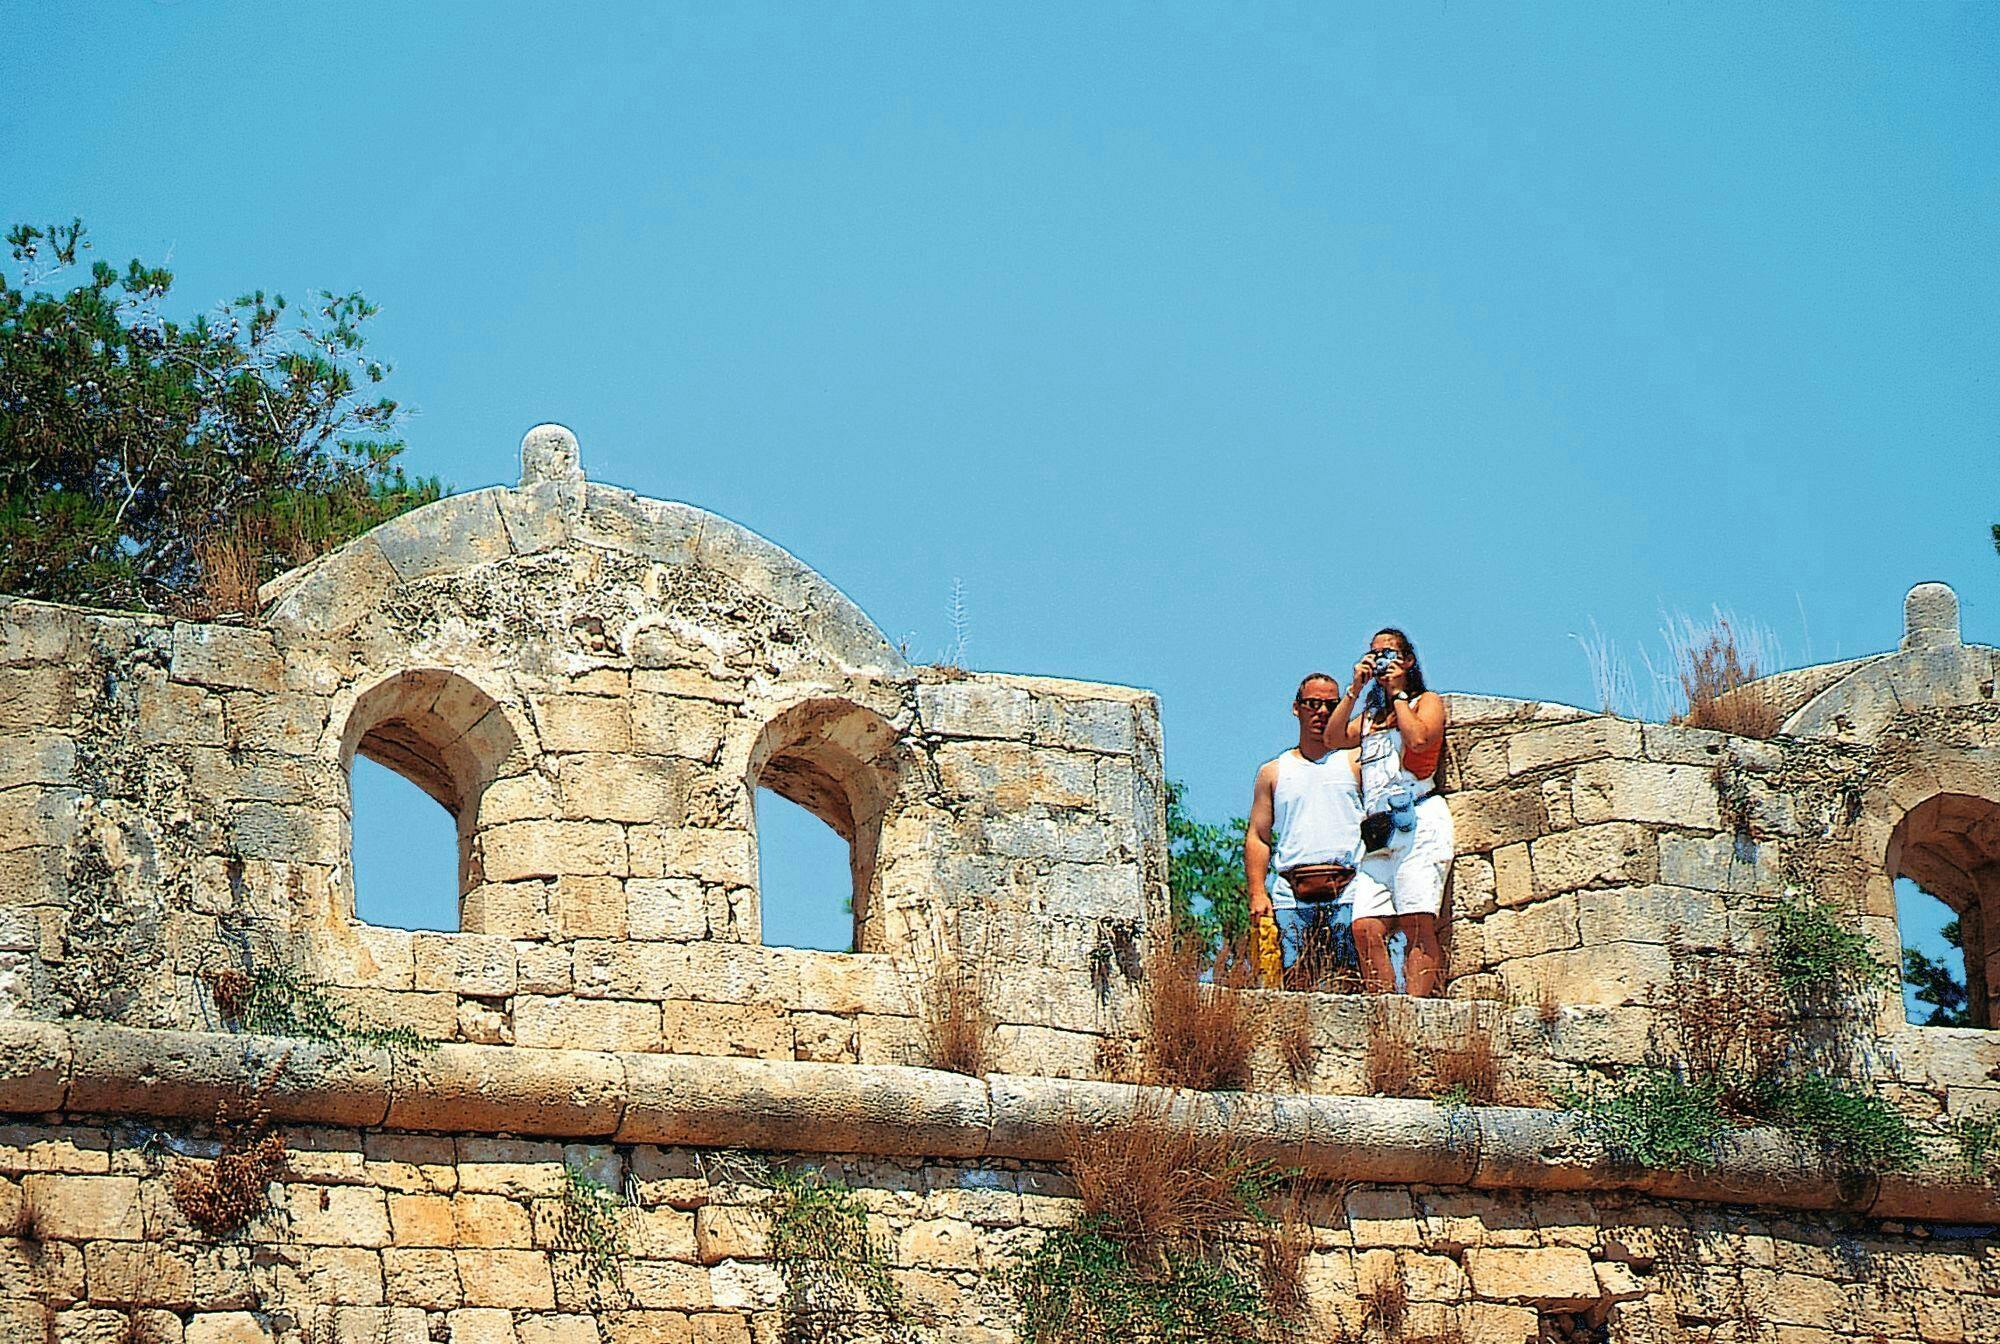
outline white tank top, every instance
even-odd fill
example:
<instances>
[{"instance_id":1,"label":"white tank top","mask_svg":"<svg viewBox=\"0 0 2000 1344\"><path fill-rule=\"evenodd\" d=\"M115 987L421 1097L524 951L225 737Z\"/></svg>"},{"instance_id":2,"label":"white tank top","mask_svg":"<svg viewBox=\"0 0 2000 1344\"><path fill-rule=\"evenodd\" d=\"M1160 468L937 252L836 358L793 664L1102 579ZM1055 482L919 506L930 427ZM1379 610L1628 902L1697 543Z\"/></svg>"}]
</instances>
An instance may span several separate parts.
<instances>
[{"instance_id":1,"label":"white tank top","mask_svg":"<svg viewBox=\"0 0 2000 1344\"><path fill-rule=\"evenodd\" d=\"M1433 792L1434 776L1417 780L1402 763L1403 740L1399 729L1393 726L1378 729L1369 724L1364 730L1359 748L1362 798L1375 805L1383 795L1399 783L1410 789L1415 798L1420 799Z\"/></svg>"},{"instance_id":2,"label":"white tank top","mask_svg":"<svg viewBox=\"0 0 2000 1344\"><path fill-rule=\"evenodd\" d=\"M1280 757L1273 793L1273 828L1277 836L1272 867L1277 873L1300 865L1325 863L1356 864L1360 847L1360 804L1351 751L1333 750L1314 762L1292 749Z\"/></svg>"}]
</instances>

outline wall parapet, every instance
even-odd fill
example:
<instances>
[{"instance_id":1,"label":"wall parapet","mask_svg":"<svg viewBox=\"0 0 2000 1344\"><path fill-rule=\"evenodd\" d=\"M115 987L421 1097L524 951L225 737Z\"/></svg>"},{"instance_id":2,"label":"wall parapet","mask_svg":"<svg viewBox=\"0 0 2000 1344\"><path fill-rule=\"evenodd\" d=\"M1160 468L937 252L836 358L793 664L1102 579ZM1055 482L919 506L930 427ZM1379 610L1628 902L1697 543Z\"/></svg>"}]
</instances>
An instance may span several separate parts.
<instances>
[{"instance_id":1,"label":"wall parapet","mask_svg":"<svg viewBox=\"0 0 2000 1344\"><path fill-rule=\"evenodd\" d=\"M509 1133L570 1140L718 1148L775 1148L804 1153L1060 1161L1076 1129L1119 1127L1148 1110L1239 1140L1247 1150L1319 1179L1532 1191L1630 1191L1670 1199L1968 1223L2000 1223L2000 1187L1937 1170L1840 1178L1775 1129L1745 1129L1728 1136L1709 1165L1684 1171L1642 1169L1617 1160L1578 1130L1573 1112L1502 1106L1447 1106L1421 1100L1270 1093L1192 1093L1126 1084L996 1074L978 1079L929 1069L445 1044L418 1055L268 1037L18 1021L0 1024L0 1114L211 1119L225 1103L253 1095L274 1122L457 1134Z\"/></svg>"}]
</instances>

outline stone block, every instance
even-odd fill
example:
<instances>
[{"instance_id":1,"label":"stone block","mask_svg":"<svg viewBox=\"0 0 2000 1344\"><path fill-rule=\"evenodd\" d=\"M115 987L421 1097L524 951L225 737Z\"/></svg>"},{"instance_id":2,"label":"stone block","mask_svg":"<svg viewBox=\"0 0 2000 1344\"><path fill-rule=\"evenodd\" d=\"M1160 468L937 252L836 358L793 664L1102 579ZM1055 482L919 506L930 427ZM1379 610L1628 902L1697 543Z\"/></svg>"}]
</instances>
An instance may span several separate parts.
<instances>
[{"instance_id":1,"label":"stone block","mask_svg":"<svg viewBox=\"0 0 2000 1344\"><path fill-rule=\"evenodd\" d=\"M513 551L498 510L498 498L505 492L501 486L450 496L382 524L368 534L402 582L505 559Z\"/></svg>"},{"instance_id":2,"label":"stone block","mask_svg":"<svg viewBox=\"0 0 2000 1344\"><path fill-rule=\"evenodd\" d=\"M414 988L420 991L445 991L485 997L505 997L517 988L514 943L503 937L470 933L444 933L418 932L413 939Z\"/></svg>"},{"instance_id":3,"label":"stone block","mask_svg":"<svg viewBox=\"0 0 2000 1344\"><path fill-rule=\"evenodd\" d=\"M130 1176L78 1176L31 1173L22 1178L23 1199L35 1212L36 1228L43 1239L75 1241L98 1240L133 1241L143 1237L138 1179Z\"/></svg>"},{"instance_id":4,"label":"stone block","mask_svg":"<svg viewBox=\"0 0 2000 1344\"><path fill-rule=\"evenodd\" d=\"M554 753L626 753L633 749L629 704L625 698L570 695L536 697L531 703L537 731L545 750Z\"/></svg>"},{"instance_id":5,"label":"stone block","mask_svg":"<svg viewBox=\"0 0 2000 1344\"><path fill-rule=\"evenodd\" d=\"M391 1193L386 1195L393 1241L398 1247L451 1247L456 1239L456 1215L452 1199L443 1194L407 1194Z\"/></svg>"},{"instance_id":6,"label":"stone block","mask_svg":"<svg viewBox=\"0 0 2000 1344\"><path fill-rule=\"evenodd\" d=\"M1720 948L1728 942L1725 904L1712 893L1683 888L1657 885L1642 888L1589 890L1576 895L1579 924L1585 945L1601 942L1645 942L1665 944L1676 939L1696 948Z\"/></svg>"},{"instance_id":7,"label":"stone block","mask_svg":"<svg viewBox=\"0 0 2000 1344\"><path fill-rule=\"evenodd\" d=\"M318 1247L309 1252L306 1265L312 1299L317 1303L338 1306L380 1306L383 1302L383 1279L379 1253L373 1250L342 1247Z\"/></svg>"},{"instance_id":8,"label":"stone block","mask_svg":"<svg viewBox=\"0 0 2000 1344\"><path fill-rule=\"evenodd\" d=\"M655 758L593 751L560 757L555 774L563 814L570 819L630 822L672 822L680 819L686 786L678 768Z\"/></svg>"},{"instance_id":9,"label":"stone block","mask_svg":"<svg viewBox=\"0 0 2000 1344\"><path fill-rule=\"evenodd\" d=\"M528 1209L504 1195L461 1191L453 1199L456 1238L455 1245L461 1248L525 1249L534 1245Z\"/></svg>"},{"instance_id":10,"label":"stone block","mask_svg":"<svg viewBox=\"0 0 2000 1344\"><path fill-rule=\"evenodd\" d=\"M691 1337L688 1317L680 1312L657 1310L625 1310L602 1314L599 1319L605 1344L690 1344ZM750 1337L746 1326L743 1331L741 1344L749 1344Z\"/></svg>"},{"instance_id":11,"label":"stone block","mask_svg":"<svg viewBox=\"0 0 2000 1344\"><path fill-rule=\"evenodd\" d=\"M512 1312L503 1308L465 1307L450 1312L447 1318L448 1344L519 1344Z\"/></svg>"},{"instance_id":12,"label":"stone block","mask_svg":"<svg viewBox=\"0 0 2000 1344\"><path fill-rule=\"evenodd\" d=\"M1602 716L1525 730L1509 737L1507 745L1509 773L1515 775L1543 768L1608 757L1635 759L1642 755L1641 726L1635 721Z\"/></svg>"},{"instance_id":13,"label":"stone block","mask_svg":"<svg viewBox=\"0 0 2000 1344\"><path fill-rule=\"evenodd\" d=\"M705 898L702 884L694 878L635 878L625 884L627 933L636 940L686 942L702 939L708 936Z\"/></svg>"},{"instance_id":14,"label":"stone block","mask_svg":"<svg viewBox=\"0 0 2000 1344\"><path fill-rule=\"evenodd\" d=\"M647 755L675 757L711 765L719 760L735 717L730 706L713 698L641 693L634 696L631 714L634 749Z\"/></svg>"},{"instance_id":15,"label":"stone block","mask_svg":"<svg viewBox=\"0 0 2000 1344\"><path fill-rule=\"evenodd\" d=\"M1025 689L970 678L960 681L918 686L918 712L923 731L946 738L982 738L1025 741L1035 718L1032 697Z\"/></svg>"},{"instance_id":16,"label":"stone block","mask_svg":"<svg viewBox=\"0 0 2000 1344\"><path fill-rule=\"evenodd\" d=\"M948 742L939 745L934 758L941 788L954 797L972 800L1000 814L1019 812L1038 804L1049 807L1084 808L1097 806L1107 783L1116 796L1130 797L1130 779L1122 795L1117 792L1121 771L1129 776L1129 764L1068 751L1008 742Z\"/></svg>"},{"instance_id":17,"label":"stone block","mask_svg":"<svg viewBox=\"0 0 2000 1344\"><path fill-rule=\"evenodd\" d=\"M390 1244L392 1240L385 1192L369 1186L321 1186L294 1184L286 1187L285 1209L290 1219L291 1233L299 1243L310 1246L337 1246L379 1248Z\"/></svg>"},{"instance_id":18,"label":"stone block","mask_svg":"<svg viewBox=\"0 0 2000 1344\"><path fill-rule=\"evenodd\" d=\"M1529 845L1536 889L1544 895L1592 887L1645 885L1657 880L1659 859L1653 832L1638 823L1610 822L1540 838Z\"/></svg>"},{"instance_id":19,"label":"stone block","mask_svg":"<svg viewBox=\"0 0 2000 1344\"><path fill-rule=\"evenodd\" d=\"M247 1311L200 1312L187 1319L184 1337L185 1344L273 1344L274 1337L264 1320L257 1314Z\"/></svg>"},{"instance_id":20,"label":"stone block","mask_svg":"<svg viewBox=\"0 0 2000 1344\"><path fill-rule=\"evenodd\" d=\"M1044 884L1046 906L1078 920L1136 918L1144 916L1140 872L1136 865L1053 863Z\"/></svg>"},{"instance_id":21,"label":"stone block","mask_svg":"<svg viewBox=\"0 0 2000 1344\"><path fill-rule=\"evenodd\" d=\"M1462 851L1488 851L1503 845L1534 839L1548 830L1547 810L1539 784L1447 794L1446 799L1452 815L1457 846Z\"/></svg>"},{"instance_id":22,"label":"stone block","mask_svg":"<svg viewBox=\"0 0 2000 1344\"><path fill-rule=\"evenodd\" d=\"M461 1249L456 1252L463 1298L468 1307L511 1307L517 1310L553 1310L555 1306L554 1286L548 1255L536 1250Z\"/></svg>"},{"instance_id":23,"label":"stone block","mask_svg":"<svg viewBox=\"0 0 2000 1344\"><path fill-rule=\"evenodd\" d=\"M196 1304L194 1265L191 1258L178 1247L130 1242L93 1242L84 1247L86 1270L90 1299L94 1304L186 1308Z\"/></svg>"},{"instance_id":24,"label":"stone block","mask_svg":"<svg viewBox=\"0 0 2000 1344\"><path fill-rule=\"evenodd\" d=\"M1522 908L1497 910L1481 924L1486 965L1495 965L1514 959L1580 946L1576 896L1563 894Z\"/></svg>"},{"instance_id":25,"label":"stone block","mask_svg":"<svg viewBox=\"0 0 2000 1344\"><path fill-rule=\"evenodd\" d=\"M662 1038L670 1052L775 1059L793 1058L794 1046L791 1028L783 1009L769 1004L732 1004L669 1000L662 1004Z\"/></svg>"},{"instance_id":26,"label":"stone block","mask_svg":"<svg viewBox=\"0 0 2000 1344\"><path fill-rule=\"evenodd\" d=\"M1501 847L1493 852L1495 902L1500 907L1518 907L1531 903L1537 897L1529 845L1525 842Z\"/></svg>"},{"instance_id":27,"label":"stone block","mask_svg":"<svg viewBox=\"0 0 2000 1344\"><path fill-rule=\"evenodd\" d=\"M550 886L545 879L520 882L482 882L464 896L461 903L461 926L467 933L480 933L511 939L538 941L547 939L554 930L549 905Z\"/></svg>"},{"instance_id":28,"label":"stone block","mask_svg":"<svg viewBox=\"0 0 2000 1344\"><path fill-rule=\"evenodd\" d=\"M1371 1188L1349 1191L1344 1201L1348 1226L1356 1248L1391 1247L1414 1247L1421 1243L1413 1204L1408 1191L1392 1188Z\"/></svg>"},{"instance_id":29,"label":"stone block","mask_svg":"<svg viewBox=\"0 0 2000 1344\"><path fill-rule=\"evenodd\" d=\"M269 631L252 627L186 623L175 623L169 666L169 677L176 682L277 694L283 687L284 660Z\"/></svg>"},{"instance_id":30,"label":"stone block","mask_svg":"<svg viewBox=\"0 0 2000 1344\"><path fill-rule=\"evenodd\" d=\"M696 877L708 883L748 888L756 885L757 868L752 837L748 831L731 829L680 828L651 825L634 825L630 831L632 876L642 877Z\"/></svg>"},{"instance_id":31,"label":"stone block","mask_svg":"<svg viewBox=\"0 0 2000 1344\"><path fill-rule=\"evenodd\" d=\"M1781 886L1775 866L1775 846L1728 834L1693 836L1666 834L1659 837L1660 881L1676 886L1716 892L1775 891Z\"/></svg>"},{"instance_id":32,"label":"stone block","mask_svg":"<svg viewBox=\"0 0 2000 1344\"><path fill-rule=\"evenodd\" d=\"M480 832L477 839L482 873L487 881L509 882L535 878L552 878L563 874L623 875L627 868L624 827L613 823L575 821L527 821L489 828Z\"/></svg>"},{"instance_id":33,"label":"stone block","mask_svg":"<svg viewBox=\"0 0 2000 1344\"><path fill-rule=\"evenodd\" d=\"M769 1215L760 1208L711 1204L696 1211L694 1226L699 1263L712 1266L726 1259L763 1259L769 1256Z\"/></svg>"},{"instance_id":34,"label":"stone block","mask_svg":"<svg viewBox=\"0 0 2000 1344\"><path fill-rule=\"evenodd\" d=\"M1479 920L1490 914L1497 906L1497 891L1494 865L1490 858L1478 855L1464 855L1454 860L1450 886L1452 916L1458 920Z\"/></svg>"},{"instance_id":35,"label":"stone block","mask_svg":"<svg viewBox=\"0 0 2000 1344\"><path fill-rule=\"evenodd\" d=\"M853 1063L859 1061L859 1030L853 1018L815 1013L795 1012L788 1015L794 1042L793 1057L801 1060L832 1063Z\"/></svg>"},{"instance_id":36,"label":"stone block","mask_svg":"<svg viewBox=\"0 0 2000 1344\"><path fill-rule=\"evenodd\" d=\"M1511 999L1534 1002L1546 987L1549 994L1560 1004L1645 1005L1656 1003L1670 980L1667 950L1655 944L1603 943L1565 951L1555 951L1506 963L1500 968Z\"/></svg>"},{"instance_id":37,"label":"stone block","mask_svg":"<svg viewBox=\"0 0 2000 1344\"><path fill-rule=\"evenodd\" d=\"M247 749L308 757L317 750L328 720L328 703L320 697L294 693L273 695L257 692L240 692L223 696L227 742Z\"/></svg>"},{"instance_id":38,"label":"stone block","mask_svg":"<svg viewBox=\"0 0 2000 1344\"><path fill-rule=\"evenodd\" d=\"M627 891L623 882L617 877L565 874L556 879L550 904L554 928L559 939L568 940L625 937L628 929Z\"/></svg>"},{"instance_id":39,"label":"stone block","mask_svg":"<svg viewBox=\"0 0 2000 1344\"><path fill-rule=\"evenodd\" d=\"M514 1030L516 1047L579 1049L646 1052L661 1049L660 1011L656 1004L617 1000L517 995L514 1007Z\"/></svg>"},{"instance_id":40,"label":"stone block","mask_svg":"<svg viewBox=\"0 0 2000 1344\"><path fill-rule=\"evenodd\" d=\"M960 1269L975 1270L979 1267L978 1231L970 1222L953 1218L931 1218L914 1221L900 1231L896 1242L895 1263L900 1266L938 1270Z\"/></svg>"},{"instance_id":41,"label":"stone block","mask_svg":"<svg viewBox=\"0 0 2000 1344\"><path fill-rule=\"evenodd\" d=\"M782 1302L785 1289L784 1278L776 1266L738 1261L725 1261L709 1270L709 1295L712 1305L719 1308L753 1312L774 1310Z\"/></svg>"},{"instance_id":42,"label":"stone block","mask_svg":"<svg viewBox=\"0 0 2000 1344\"><path fill-rule=\"evenodd\" d=\"M600 1336L595 1317L582 1314L553 1314L526 1317L516 1327L520 1344L600 1344Z\"/></svg>"},{"instance_id":43,"label":"stone block","mask_svg":"<svg viewBox=\"0 0 2000 1344\"><path fill-rule=\"evenodd\" d=\"M1471 1247L1464 1252L1465 1268L1476 1297L1489 1301L1540 1306L1561 1310L1579 1310L1595 1305L1598 1300L1598 1282L1588 1252L1572 1247L1517 1248L1509 1247Z\"/></svg>"},{"instance_id":44,"label":"stone block","mask_svg":"<svg viewBox=\"0 0 2000 1344\"><path fill-rule=\"evenodd\" d=\"M1607 821L1633 821L1706 830L1720 829L1721 822L1714 771L1703 767L1620 760L1601 760L1583 763L1576 770L1571 786L1571 805L1578 826Z\"/></svg>"},{"instance_id":45,"label":"stone block","mask_svg":"<svg viewBox=\"0 0 2000 1344\"><path fill-rule=\"evenodd\" d=\"M1034 700L1031 732L1035 742L1065 749L1115 755L1131 755L1137 748L1136 724L1133 707L1129 702L1080 699L1036 694Z\"/></svg>"}]
</instances>

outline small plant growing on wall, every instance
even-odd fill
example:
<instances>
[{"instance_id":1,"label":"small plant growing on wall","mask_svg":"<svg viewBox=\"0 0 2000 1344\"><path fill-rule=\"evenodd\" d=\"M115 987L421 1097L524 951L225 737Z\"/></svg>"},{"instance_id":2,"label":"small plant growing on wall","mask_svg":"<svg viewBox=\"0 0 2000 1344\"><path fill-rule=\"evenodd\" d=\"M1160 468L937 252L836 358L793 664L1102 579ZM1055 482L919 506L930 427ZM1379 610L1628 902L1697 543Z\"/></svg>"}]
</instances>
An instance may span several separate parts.
<instances>
[{"instance_id":1,"label":"small plant growing on wall","mask_svg":"<svg viewBox=\"0 0 2000 1344\"><path fill-rule=\"evenodd\" d=\"M214 1125L221 1149L216 1157L205 1161L190 1159L179 1162L170 1175L170 1190L176 1205L191 1224L211 1238L221 1240L235 1235L270 1207L269 1187L283 1168L286 1153L281 1136L269 1130L268 1115L255 1099L248 1102L225 1101L219 1106Z\"/></svg>"},{"instance_id":2,"label":"small plant growing on wall","mask_svg":"<svg viewBox=\"0 0 2000 1344\"><path fill-rule=\"evenodd\" d=\"M1288 1311L1303 1304L1298 1278L1308 1246L1307 1233L1295 1203L1287 1216L1274 1216L1267 1207L1285 1174L1248 1156L1235 1134L1200 1130L1168 1102L1148 1101L1123 1123L1095 1128L1073 1127L1066 1139L1069 1165L1082 1210L1075 1223L1051 1231L1009 1276L1023 1344L1091 1344L1119 1340L1212 1344L1274 1337Z\"/></svg>"},{"instance_id":3,"label":"small plant growing on wall","mask_svg":"<svg viewBox=\"0 0 2000 1344\"><path fill-rule=\"evenodd\" d=\"M1789 886L1772 913L1770 963L1778 982L1790 993L1799 994L1832 987L1874 988L1884 985L1888 972L1875 959L1873 942L1863 933L1849 926L1838 911L1805 889Z\"/></svg>"},{"instance_id":4,"label":"small plant growing on wall","mask_svg":"<svg viewBox=\"0 0 2000 1344\"><path fill-rule=\"evenodd\" d=\"M260 968L250 971L222 967L203 975L222 1021L254 1034L318 1041L352 1048L415 1051L434 1049L437 1044L407 1027L376 1028L357 1025L347 1014L328 1001L320 989L283 968Z\"/></svg>"},{"instance_id":5,"label":"small plant growing on wall","mask_svg":"<svg viewBox=\"0 0 2000 1344\"><path fill-rule=\"evenodd\" d=\"M787 1344L831 1344L867 1335L887 1341L910 1340L908 1316L899 1290L890 1274L887 1253L870 1231L867 1208L856 1193L816 1169L792 1171L756 1165L771 1191L769 1243L771 1259L785 1280L783 1337Z\"/></svg>"},{"instance_id":6,"label":"small plant growing on wall","mask_svg":"<svg viewBox=\"0 0 2000 1344\"><path fill-rule=\"evenodd\" d=\"M623 1217L624 1204L612 1189L587 1172L565 1162L558 1197L553 1240L555 1248L574 1254L593 1288L603 1285L622 1295L623 1282L622 1267L629 1248Z\"/></svg>"}]
</instances>

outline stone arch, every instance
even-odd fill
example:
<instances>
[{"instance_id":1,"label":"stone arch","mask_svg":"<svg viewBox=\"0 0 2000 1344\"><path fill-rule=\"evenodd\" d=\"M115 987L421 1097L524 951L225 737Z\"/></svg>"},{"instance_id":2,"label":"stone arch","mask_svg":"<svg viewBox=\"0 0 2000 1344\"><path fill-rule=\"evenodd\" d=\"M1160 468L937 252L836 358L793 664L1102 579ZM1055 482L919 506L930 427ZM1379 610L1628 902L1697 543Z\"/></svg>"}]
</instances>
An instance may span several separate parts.
<instances>
[{"instance_id":1,"label":"stone arch","mask_svg":"<svg viewBox=\"0 0 2000 1344\"><path fill-rule=\"evenodd\" d=\"M481 803L489 786L525 760L521 736L501 703L462 674L441 668L419 668L392 673L359 693L340 728L339 757L344 777L349 777L357 754L401 775L438 802L454 819L458 838L458 894L461 904L480 879L473 855ZM462 912L460 928L472 931Z\"/></svg>"},{"instance_id":2,"label":"stone arch","mask_svg":"<svg viewBox=\"0 0 2000 1344\"><path fill-rule=\"evenodd\" d=\"M874 899L883 819L896 796L902 775L898 752L899 732L879 714L842 698L819 697L790 706L768 721L751 748L746 775L747 795L753 799L758 788L767 788L816 816L848 843L856 950L881 951Z\"/></svg>"},{"instance_id":3,"label":"stone arch","mask_svg":"<svg viewBox=\"0 0 2000 1344\"><path fill-rule=\"evenodd\" d=\"M1907 877L1940 900L1958 916L1965 962L1967 1002L1975 1023L1989 1027L2000 1025L2000 1008L1993 991L2000 982L2000 946L1994 946L1992 934L2000 929L2000 802L1972 793L1939 792L1906 810L1891 833L1885 864L1890 878Z\"/></svg>"}]
</instances>

